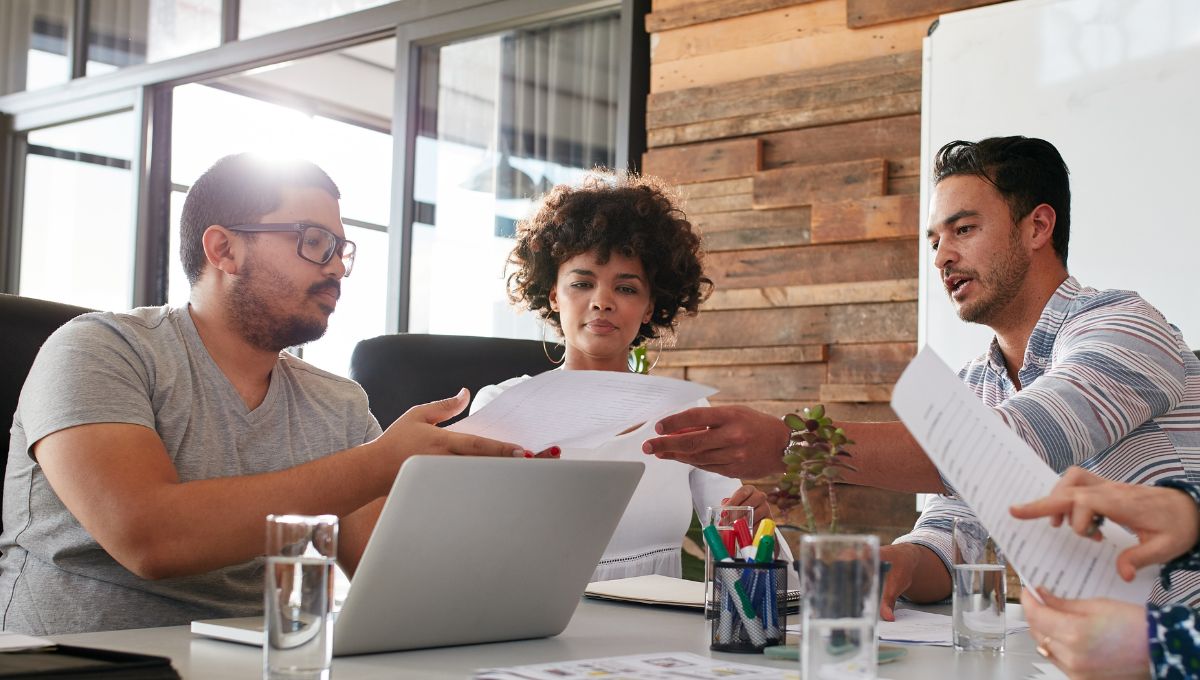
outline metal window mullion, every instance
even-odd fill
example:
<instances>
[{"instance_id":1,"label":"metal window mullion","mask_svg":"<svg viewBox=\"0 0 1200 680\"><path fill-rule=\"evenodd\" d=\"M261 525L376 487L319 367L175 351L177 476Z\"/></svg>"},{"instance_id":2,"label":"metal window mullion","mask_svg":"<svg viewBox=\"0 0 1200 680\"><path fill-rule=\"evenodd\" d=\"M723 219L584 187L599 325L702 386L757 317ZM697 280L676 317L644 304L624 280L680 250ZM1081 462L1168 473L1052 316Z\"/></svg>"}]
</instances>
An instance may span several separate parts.
<instances>
[{"instance_id":1,"label":"metal window mullion","mask_svg":"<svg viewBox=\"0 0 1200 680\"><path fill-rule=\"evenodd\" d=\"M394 89L393 142L393 173L389 238L389 255L386 333L408 332L410 319L411 271L413 232L413 170L415 166L415 150L418 119L417 108L419 104L419 49L403 25L396 32L396 59Z\"/></svg>"},{"instance_id":2,"label":"metal window mullion","mask_svg":"<svg viewBox=\"0 0 1200 680\"><path fill-rule=\"evenodd\" d=\"M222 0L221 13L221 28L220 43L225 44L239 40L240 22L240 14L241 0Z\"/></svg>"},{"instance_id":3,"label":"metal window mullion","mask_svg":"<svg viewBox=\"0 0 1200 680\"><path fill-rule=\"evenodd\" d=\"M20 252L23 210L23 197L25 166L25 135L14 132L12 116L0 115L0 217L9 227L0 231L0 292L14 294L19 293Z\"/></svg>"},{"instance_id":4,"label":"metal window mullion","mask_svg":"<svg viewBox=\"0 0 1200 680\"><path fill-rule=\"evenodd\" d=\"M615 164L617 168L640 171L642 158L647 146L646 122L647 100L649 92L650 52L649 36L645 28L645 16L650 10L650 0L622 0L621 7L619 44L622 57L619 61L616 155Z\"/></svg>"},{"instance_id":5,"label":"metal window mullion","mask_svg":"<svg viewBox=\"0 0 1200 680\"><path fill-rule=\"evenodd\" d=\"M138 123L136 147L132 165L135 242L135 253L133 279L133 307L165 304L167 297L169 261L171 116L172 93L169 87L142 87L134 115Z\"/></svg>"},{"instance_id":6,"label":"metal window mullion","mask_svg":"<svg viewBox=\"0 0 1200 680\"><path fill-rule=\"evenodd\" d=\"M90 0L75 0L73 17L71 21L70 40L68 47L69 53L70 79L73 80L85 77L88 58L88 46L90 15Z\"/></svg>"}]
</instances>

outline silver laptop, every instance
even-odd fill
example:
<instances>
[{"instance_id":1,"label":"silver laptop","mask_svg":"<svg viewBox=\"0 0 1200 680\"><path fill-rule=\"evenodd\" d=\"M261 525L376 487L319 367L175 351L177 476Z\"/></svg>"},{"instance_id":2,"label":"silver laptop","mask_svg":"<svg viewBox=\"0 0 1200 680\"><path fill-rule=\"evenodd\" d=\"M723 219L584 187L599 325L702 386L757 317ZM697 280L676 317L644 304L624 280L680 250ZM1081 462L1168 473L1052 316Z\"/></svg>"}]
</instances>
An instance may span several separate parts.
<instances>
[{"instance_id":1,"label":"silver laptop","mask_svg":"<svg viewBox=\"0 0 1200 680\"><path fill-rule=\"evenodd\" d=\"M403 463L334 625L335 656L554 636L564 630L645 469L640 462L416 456ZM193 621L192 633L252 644L262 644L261 617Z\"/></svg>"}]
</instances>

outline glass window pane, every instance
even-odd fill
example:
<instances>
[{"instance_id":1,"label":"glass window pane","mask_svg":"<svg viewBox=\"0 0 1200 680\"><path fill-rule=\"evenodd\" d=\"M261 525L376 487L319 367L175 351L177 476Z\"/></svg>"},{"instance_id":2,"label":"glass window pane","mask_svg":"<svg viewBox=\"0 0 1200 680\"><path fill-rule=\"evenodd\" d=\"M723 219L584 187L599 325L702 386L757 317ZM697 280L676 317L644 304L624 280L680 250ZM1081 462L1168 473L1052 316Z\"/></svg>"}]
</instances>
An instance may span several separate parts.
<instances>
[{"instance_id":1,"label":"glass window pane","mask_svg":"<svg viewBox=\"0 0 1200 680\"><path fill-rule=\"evenodd\" d=\"M388 3L394 0L241 0L241 7L239 29L239 38L247 38L339 16L361 10Z\"/></svg>"},{"instance_id":2,"label":"glass window pane","mask_svg":"<svg viewBox=\"0 0 1200 680\"><path fill-rule=\"evenodd\" d=\"M541 338L541 325L534 315L517 313L507 302L503 272L517 221L527 216L538 196L556 184L576 182L595 165L611 167L615 162L618 50L618 14L614 13L536 28L524 29L421 50L419 95L414 182L414 227L409 330L415 332Z\"/></svg>"},{"instance_id":3,"label":"glass window pane","mask_svg":"<svg viewBox=\"0 0 1200 680\"><path fill-rule=\"evenodd\" d=\"M134 221L132 215L133 178L130 169L136 122L131 112L126 112L29 133L21 241L19 294L107 310L126 310L132 302L134 243Z\"/></svg>"},{"instance_id":4,"label":"glass window pane","mask_svg":"<svg viewBox=\"0 0 1200 680\"><path fill-rule=\"evenodd\" d=\"M310 159L325 170L343 193L340 205L348 238L359 246L352 276L342 282L342 295L326 336L302 348L305 359L327 370L346 375L354 345L360 340L386 332L388 246L386 228L390 220L392 148L391 127L395 41L389 39L227 76L211 83L183 85L174 89L171 181L178 187L172 206L172 234L169 303L184 304L190 291L178 259L178 222L184 191L215 161L228 154L246 152Z\"/></svg>"},{"instance_id":5,"label":"glass window pane","mask_svg":"<svg viewBox=\"0 0 1200 680\"><path fill-rule=\"evenodd\" d=\"M87 75L96 75L131 65L162 60L215 47L220 44L221 0L92 0L90 4Z\"/></svg>"},{"instance_id":6,"label":"glass window pane","mask_svg":"<svg viewBox=\"0 0 1200 680\"><path fill-rule=\"evenodd\" d=\"M69 30L73 12L74 0L4 0L0 5L0 31L3 38L0 42L0 94L4 94L37 89L66 82L70 79L70 65L68 60Z\"/></svg>"}]
</instances>

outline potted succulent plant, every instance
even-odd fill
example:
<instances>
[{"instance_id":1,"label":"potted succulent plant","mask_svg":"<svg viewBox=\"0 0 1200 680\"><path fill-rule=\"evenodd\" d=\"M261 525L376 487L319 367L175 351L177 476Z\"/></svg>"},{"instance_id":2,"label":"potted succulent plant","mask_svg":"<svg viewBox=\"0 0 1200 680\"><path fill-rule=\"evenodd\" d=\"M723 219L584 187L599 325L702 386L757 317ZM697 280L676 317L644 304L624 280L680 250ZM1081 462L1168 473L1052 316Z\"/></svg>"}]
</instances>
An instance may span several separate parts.
<instances>
[{"instance_id":1,"label":"potted succulent plant","mask_svg":"<svg viewBox=\"0 0 1200 680\"><path fill-rule=\"evenodd\" d=\"M803 526L783 525L779 528L811 534L838 534L837 486L846 470L857 471L850 461L853 457L845 447L853 443L841 428L835 427L822 405L802 409L800 414L789 414L783 419L791 430L789 443L783 455L786 470L779 480L776 489L767 496L784 514L797 505L802 507L805 520ZM873 584L872 576L863 572L861 561L854 559L841 560L836 558L831 561L815 562L806 566L809 570L808 580L826 584L826 591L808 594L815 609L830 615L854 616L865 588L881 588L890 566L887 562L879 562L878 585ZM822 497L827 501L827 512L817 513L813 501ZM799 562L801 551L796 550L794 567L799 575L803 566ZM836 644L846 643L845 633L839 632L832 638ZM820 527L817 516L828 516L828 524Z\"/></svg>"},{"instance_id":2,"label":"potted succulent plant","mask_svg":"<svg viewBox=\"0 0 1200 680\"><path fill-rule=\"evenodd\" d=\"M849 461L852 456L845 446L854 443L849 440L842 429L834 427L832 420L826 415L823 404L801 410L801 414L788 414L783 420L791 430L790 440L783 456L786 470L779 480L776 489L767 496L784 514L797 505L803 507L806 524L798 528L809 533L837 533L838 514L836 488L844 470L857 470ZM823 528L817 526L817 515L814 511L811 491L823 486L828 504L829 524Z\"/></svg>"}]
</instances>

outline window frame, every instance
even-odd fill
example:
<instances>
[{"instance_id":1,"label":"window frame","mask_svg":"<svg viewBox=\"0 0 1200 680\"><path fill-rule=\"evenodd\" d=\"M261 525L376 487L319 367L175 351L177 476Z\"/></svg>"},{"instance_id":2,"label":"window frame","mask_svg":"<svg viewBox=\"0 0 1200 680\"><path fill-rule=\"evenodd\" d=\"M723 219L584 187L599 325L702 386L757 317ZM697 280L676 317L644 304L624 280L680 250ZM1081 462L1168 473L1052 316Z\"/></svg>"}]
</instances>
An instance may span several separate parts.
<instances>
[{"instance_id":1,"label":"window frame","mask_svg":"<svg viewBox=\"0 0 1200 680\"><path fill-rule=\"evenodd\" d=\"M437 3L397 2L244 40L235 40L241 0L223 0L221 45L213 49L156 62L135 65L102 75L79 77L63 85L0 96L0 223L8 226L0 231L0 292L18 293L26 134L33 130L133 109L138 122L131 169L134 174L135 264L132 306L165 304L170 257L170 156L172 93L174 87L394 36L396 40L395 96L392 121L393 159L387 303L387 332L407 331L412 247L412 183L417 85L417 50L423 45L462 39L567 17L620 8L622 52L618 113L617 166L637 170L645 147L645 102L649 89L649 38L644 29L644 16L649 10L649 0L441 0ZM71 36L85 35L89 0L77 0ZM86 40L78 40L72 59L86 64Z\"/></svg>"}]
</instances>

